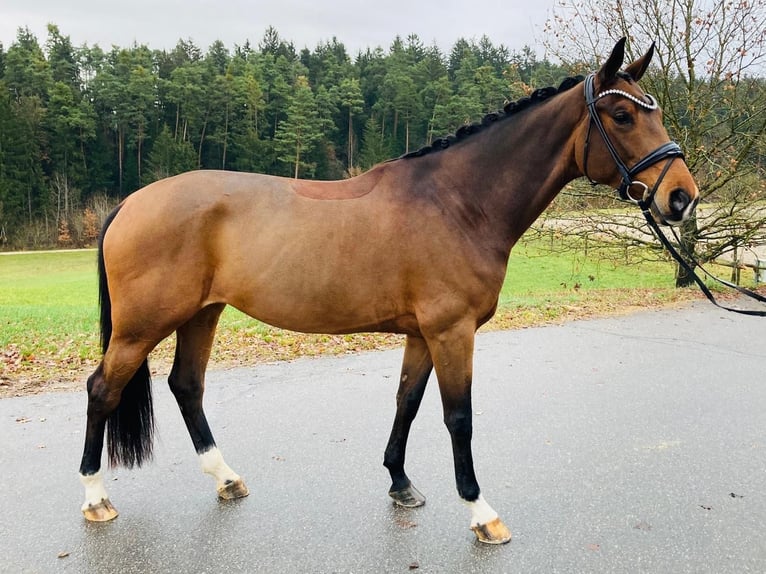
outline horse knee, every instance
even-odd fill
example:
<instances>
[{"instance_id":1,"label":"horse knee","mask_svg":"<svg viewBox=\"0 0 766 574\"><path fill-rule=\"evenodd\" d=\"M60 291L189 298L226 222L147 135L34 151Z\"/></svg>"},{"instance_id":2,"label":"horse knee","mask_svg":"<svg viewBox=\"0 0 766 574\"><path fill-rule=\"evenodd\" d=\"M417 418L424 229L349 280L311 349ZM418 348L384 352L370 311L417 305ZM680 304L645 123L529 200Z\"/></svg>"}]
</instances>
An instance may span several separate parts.
<instances>
[{"instance_id":1,"label":"horse knee","mask_svg":"<svg viewBox=\"0 0 766 574\"><path fill-rule=\"evenodd\" d=\"M174 368L168 378L169 387L176 397L190 398L193 399L202 397L202 385L199 379L190 375L183 375Z\"/></svg>"},{"instance_id":2,"label":"horse knee","mask_svg":"<svg viewBox=\"0 0 766 574\"><path fill-rule=\"evenodd\" d=\"M444 423L453 438L470 440L472 433L472 414L470 409L455 409L449 412L445 413L444 419Z\"/></svg>"},{"instance_id":3,"label":"horse knee","mask_svg":"<svg viewBox=\"0 0 766 574\"><path fill-rule=\"evenodd\" d=\"M204 388L202 382L196 377L188 375L182 376L174 370L168 378L169 387L183 413L187 413L200 410L202 407Z\"/></svg>"}]
</instances>

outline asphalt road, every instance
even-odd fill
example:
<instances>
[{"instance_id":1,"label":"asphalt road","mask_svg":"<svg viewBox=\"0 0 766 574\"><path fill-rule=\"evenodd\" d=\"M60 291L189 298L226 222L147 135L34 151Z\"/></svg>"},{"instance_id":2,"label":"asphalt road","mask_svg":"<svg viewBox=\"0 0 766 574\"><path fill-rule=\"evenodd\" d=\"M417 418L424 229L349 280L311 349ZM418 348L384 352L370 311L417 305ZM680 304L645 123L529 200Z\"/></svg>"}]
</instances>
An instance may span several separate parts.
<instances>
[{"instance_id":1,"label":"asphalt road","mask_svg":"<svg viewBox=\"0 0 766 574\"><path fill-rule=\"evenodd\" d=\"M352 573L517 573L723 573L766 572L766 320L732 315L702 302L687 308L478 336L474 385L474 454L484 494L515 534L511 544L495 547L478 546L468 528L469 516L455 492L448 435L443 426L436 385L432 381L412 433L408 457L408 473L429 501L423 509L395 509L386 494L390 482L381 460L394 412L400 350L209 373L206 405L217 440L230 465L245 478L252 495L234 503L218 503L212 479L201 474L181 417L163 381L155 382L159 438L155 462L141 470L107 472L107 488L121 515L111 524L86 524L79 513L82 495L77 475L84 426L85 394L53 394L0 401L1 472L0 477L0 572L177 573L285 572Z\"/></svg>"}]
</instances>

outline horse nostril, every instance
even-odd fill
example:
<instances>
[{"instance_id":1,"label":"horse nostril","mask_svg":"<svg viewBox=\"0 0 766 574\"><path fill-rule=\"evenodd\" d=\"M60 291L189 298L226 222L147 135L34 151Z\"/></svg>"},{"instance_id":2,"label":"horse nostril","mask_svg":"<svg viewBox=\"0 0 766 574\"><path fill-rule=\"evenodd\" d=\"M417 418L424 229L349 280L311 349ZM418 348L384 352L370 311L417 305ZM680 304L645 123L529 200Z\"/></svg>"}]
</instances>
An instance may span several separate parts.
<instances>
[{"instance_id":1,"label":"horse nostril","mask_svg":"<svg viewBox=\"0 0 766 574\"><path fill-rule=\"evenodd\" d=\"M672 212L679 215L684 213L684 212L691 202L691 198L685 190L681 188L675 188L670 194L669 206Z\"/></svg>"}]
</instances>

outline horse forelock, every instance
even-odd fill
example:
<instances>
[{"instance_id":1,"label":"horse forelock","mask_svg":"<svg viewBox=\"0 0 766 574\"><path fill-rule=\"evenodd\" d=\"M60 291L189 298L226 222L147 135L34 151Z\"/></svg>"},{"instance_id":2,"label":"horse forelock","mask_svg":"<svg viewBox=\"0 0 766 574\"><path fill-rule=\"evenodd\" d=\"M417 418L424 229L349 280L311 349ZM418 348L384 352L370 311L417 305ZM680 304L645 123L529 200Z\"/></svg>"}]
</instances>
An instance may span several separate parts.
<instances>
[{"instance_id":1,"label":"horse forelock","mask_svg":"<svg viewBox=\"0 0 766 574\"><path fill-rule=\"evenodd\" d=\"M453 134L437 138L429 145L424 146L415 151L403 155L395 159L407 159L419 157L448 148L455 143L459 142L470 136L483 131L498 121L510 118L556 95L569 90L583 81L585 77L579 76L565 78L558 87L548 87L535 90L528 96L506 104L503 109L486 114L480 122L463 125Z\"/></svg>"}]
</instances>

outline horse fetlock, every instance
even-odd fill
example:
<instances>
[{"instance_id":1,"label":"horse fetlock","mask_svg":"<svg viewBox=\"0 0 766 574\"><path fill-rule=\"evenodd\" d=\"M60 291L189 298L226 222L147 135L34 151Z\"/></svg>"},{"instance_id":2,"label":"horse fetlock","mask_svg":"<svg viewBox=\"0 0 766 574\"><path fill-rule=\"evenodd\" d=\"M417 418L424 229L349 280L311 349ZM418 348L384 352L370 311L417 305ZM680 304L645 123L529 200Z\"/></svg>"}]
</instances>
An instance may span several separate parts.
<instances>
[{"instance_id":1,"label":"horse fetlock","mask_svg":"<svg viewBox=\"0 0 766 574\"><path fill-rule=\"evenodd\" d=\"M217 447L213 447L206 451L199 454L200 462L203 472L210 475L216 480L217 490L219 497L223 499L231 499L244 497L248 495L249 491L240 476L236 473L226 464L220 451Z\"/></svg>"},{"instance_id":2,"label":"horse fetlock","mask_svg":"<svg viewBox=\"0 0 766 574\"><path fill-rule=\"evenodd\" d=\"M502 544L511 541L511 532L499 517L495 510L486 502L482 495L478 495L473 501L463 500L471 511L471 528L480 542L490 544Z\"/></svg>"},{"instance_id":3,"label":"horse fetlock","mask_svg":"<svg viewBox=\"0 0 766 574\"><path fill-rule=\"evenodd\" d=\"M89 475L80 474L80 478L81 482L85 488L85 501L82 506L81 510L84 516L88 521L97 522L105 522L113 519L119 514L110 501L105 488L102 473L99 471Z\"/></svg>"}]
</instances>

